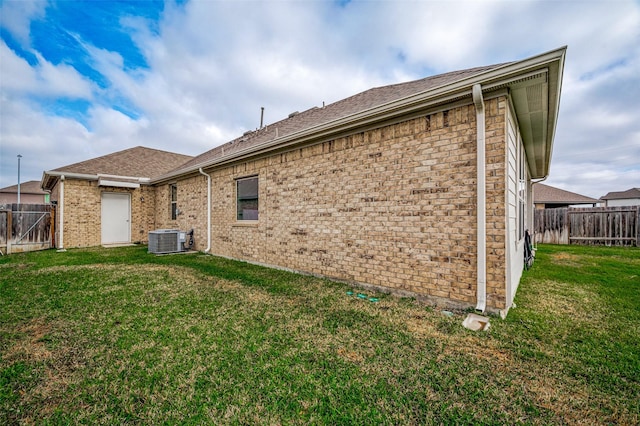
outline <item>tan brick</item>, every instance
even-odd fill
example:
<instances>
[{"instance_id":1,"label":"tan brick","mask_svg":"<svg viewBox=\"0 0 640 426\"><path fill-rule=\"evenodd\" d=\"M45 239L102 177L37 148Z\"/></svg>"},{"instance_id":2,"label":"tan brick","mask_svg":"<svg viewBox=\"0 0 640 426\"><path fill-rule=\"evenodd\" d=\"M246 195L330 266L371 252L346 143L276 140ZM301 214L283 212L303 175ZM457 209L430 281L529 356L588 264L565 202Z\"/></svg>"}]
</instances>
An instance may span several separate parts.
<instances>
[{"instance_id":1,"label":"tan brick","mask_svg":"<svg viewBox=\"0 0 640 426\"><path fill-rule=\"evenodd\" d=\"M476 197L475 110L471 104L448 110L446 121L442 112L274 155L255 161L248 161L212 171L212 253L349 280L415 292L426 296L445 297L461 303L473 304L476 288L475 255ZM504 130L506 117L504 97L487 100L487 221L489 254L487 267L491 280L489 300L492 308L504 308L505 266L504 182L505 164ZM201 250L206 247L206 177L197 176L178 181L178 205L183 214L175 221L169 221L168 185L157 186L155 198L155 226L196 230L196 247ZM235 221L235 179L250 175L259 175L260 215L257 225L245 226Z\"/></svg>"}]
</instances>

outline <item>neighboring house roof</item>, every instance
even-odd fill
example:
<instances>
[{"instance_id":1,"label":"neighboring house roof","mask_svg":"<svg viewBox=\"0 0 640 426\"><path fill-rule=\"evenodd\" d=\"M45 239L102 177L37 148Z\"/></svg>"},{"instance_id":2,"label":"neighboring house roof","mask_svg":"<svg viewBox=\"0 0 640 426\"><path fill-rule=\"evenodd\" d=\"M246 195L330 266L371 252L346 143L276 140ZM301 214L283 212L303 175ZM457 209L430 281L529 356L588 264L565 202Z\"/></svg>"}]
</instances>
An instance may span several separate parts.
<instances>
[{"instance_id":1,"label":"neighboring house roof","mask_svg":"<svg viewBox=\"0 0 640 426\"><path fill-rule=\"evenodd\" d=\"M552 145L555 131L566 47L524 60L452 72L409 82L374 88L326 106L312 108L301 113L291 114L288 118L248 133L202 154L167 174L153 180L158 183L197 172L200 168L209 168L305 143L327 140L348 132L363 131L373 125L428 113L438 106L471 97L473 85L480 85L484 94L497 89L506 89L511 93L525 148L528 155L532 178L540 178L548 175Z\"/></svg>"},{"instance_id":2,"label":"neighboring house roof","mask_svg":"<svg viewBox=\"0 0 640 426\"><path fill-rule=\"evenodd\" d=\"M598 203L599 200L561 189L540 183L535 183L533 186L533 200L534 204L593 204Z\"/></svg>"},{"instance_id":3,"label":"neighboring house roof","mask_svg":"<svg viewBox=\"0 0 640 426\"><path fill-rule=\"evenodd\" d=\"M603 200L632 199L640 199L640 188L632 188L626 191L616 192L611 192L600 198Z\"/></svg>"},{"instance_id":4,"label":"neighboring house roof","mask_svg":"<svg viewBox=\"0 0 640 426\"><path fill-rule=\"evenodd\" d=\"M20 190L21 194L29 194L44 195L48 192L43 191L40 185L40 181L34 181L20 182ZM18 190L18 184L0 189L0 193L13 193L17 194Z\"/></svg>"},{"instance_id":5,"label":"neighboring house roof","mask_svg":"<svg viewBox=\"0 0 640 426\"><path fill-rule=\"evenodd\" d=\"M60 176L76 177L89 179L103 177L126 179L136 179L140 181L149 180L176 168L194 157L190 156L139 146L110 154L44 172L42 182L43 188L51 188Z\"/></svg>"}]
</instances>

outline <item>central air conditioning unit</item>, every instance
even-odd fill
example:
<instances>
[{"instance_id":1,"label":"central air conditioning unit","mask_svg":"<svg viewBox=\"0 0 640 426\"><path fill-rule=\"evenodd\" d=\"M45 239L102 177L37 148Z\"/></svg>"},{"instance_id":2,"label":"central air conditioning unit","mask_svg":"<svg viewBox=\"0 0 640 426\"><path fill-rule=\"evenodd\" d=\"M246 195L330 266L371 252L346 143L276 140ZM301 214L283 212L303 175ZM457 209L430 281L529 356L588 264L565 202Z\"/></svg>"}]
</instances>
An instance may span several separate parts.
<instances>
[{"instance_id":1,"label":"central air conditioning unit","mask_svg":"<svg viewBox=\"0 0 640 426\"><path fill-rule=\"evenodd\" d=\"M158 230L150 231L148 241L148 252L151 253L158 254L173 253L185 251L184 244L186 237L186 232L173 229L160 229Z\"/></svg>"}]
</instances>

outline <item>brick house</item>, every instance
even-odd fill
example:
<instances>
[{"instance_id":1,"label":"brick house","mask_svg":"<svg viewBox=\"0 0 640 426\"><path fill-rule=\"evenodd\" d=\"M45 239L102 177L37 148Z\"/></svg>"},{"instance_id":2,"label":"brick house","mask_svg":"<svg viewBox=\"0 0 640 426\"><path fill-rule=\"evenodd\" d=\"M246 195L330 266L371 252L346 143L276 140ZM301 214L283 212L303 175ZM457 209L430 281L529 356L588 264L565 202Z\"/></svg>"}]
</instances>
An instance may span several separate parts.
<instances>
[{"instance_id":1,"label":"brick house","mask_svg":"<svg viewBox=\"0 0 640 426\"><path fill-rule=\"evenodd\" d=\"M606 207L631 206L640 206L640 188L632 188L625 191L614 192L610 192L601 198L604 202Z\"/></svg>"},{"instance_id":2,"label":"brick house","mask_svg":"<svg viewBox=\"0 0 640 426\"><path fill-rule=\"evenodd\" d=\"M51 192L51 202L57 205L56 244L58 248L73 247L81 247L138 242L146 242L148 232L154 229L155 189L150 183L151 179L177 167L193 157L142 147L136 147L44 172L41 184L43 189Z\"/></svg>"},{"instance_id":3,"label":"brick house","mask_svg":"<svg viewBox=\"0 0 640 426\"><path fill-rule=\"evenodd\" d=\"M29 181L20 183L20 202L23 204L45 204L49 203L49 194L41 189L40 181ZM18 184L0 189L0 205L18 203Z\"/></svg>"},{"instance_id":4,"label":"brick house","mask_svg":"<svg viewBox=\"0 0 640 426\"><path fill-rule=\"evenodd\" d=\"M144 229L159 228L195 229L196 249L217 255L324 276L453 307L468 307L505 314L511 305L523 270L524 230L532 226L533 207L531 179L547 177L559 106L565 47L521 61L457 71L410 82L375 88L326 106L315 107L259 129L206 152L165 173L151 178L147 189L154 202Z\"/></svg>"},{"instance_id":5,"label":"brick house","mask_svg":"<svg viewBox=\"0 0 640 426\"><path fill-rule=\"evenodd\" d=\"M589 197L540 183L535 183L533 186L533 200L535 209L571 207L597 207L600 200Z\"/></svg>"}]
</instances>

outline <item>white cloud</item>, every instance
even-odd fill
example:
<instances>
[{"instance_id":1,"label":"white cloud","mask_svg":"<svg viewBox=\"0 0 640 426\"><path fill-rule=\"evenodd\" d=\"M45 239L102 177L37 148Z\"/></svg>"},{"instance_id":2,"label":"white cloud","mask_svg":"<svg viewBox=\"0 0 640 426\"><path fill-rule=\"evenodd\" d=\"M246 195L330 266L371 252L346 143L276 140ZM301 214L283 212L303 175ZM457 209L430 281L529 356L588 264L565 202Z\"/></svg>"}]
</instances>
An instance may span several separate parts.
<instances>
[{"instance_id":1,"label":"white cloud","mask_svg":"<svg viewBox=\"0 0 640 426\"><path fill-rule=\"evenodd\" d=\"M0 40L0 56L2 60L0 64L0 73L2 77L1 91L7 92L41 96L90 99L92 95L93 83L79 73L72 67L65 64L54 65L43 58L39 53L35 52L38 62L35 66L31 66L27 61L15 54L4 42Z\"/></svg>"},{"instance_id":2,"label":"white cloud","mask_svg":"<svg viewBox=\"0 0 640 426\"><path fill-rule=\"evenodd\" d=\"M16 156L19 154L23 156L21 163L21 175L24 180L39 180L44 170L52 169L87 158L89 144L87 142L91 140L91 135L85 127L73 119L49 115L38 109L37 105L3 94L1 100L1 109L0 132L2 139L0 146L0 167L3 171L0 175L0 187L12 185L17 183L16 168Z\"/></svg>"},{"instance_id":3,"label":"white cloud","mask_svg":"<svg viewBox=\"0 0 640 426\"><path fill-rule=\"evenodd\" d=\"M5 146L22 147L32 143L41 148L40 171L137 145L142 145L195 155L259 126L260 107L264 107L267 124L284 118L291 112L330 103L372 87L424 77L429 74L520 59L568 44L568 50L559 120L549 183L592 196L639 185L640 144L638 128L640 117L640 5L630 0L611 2L549 2L529 1L507 2L351 2L340 8L333 2L188 2L182 5L168 3L158 24L139 17L123 17L121 23L145 58L148 68L127 69L121 52L105 50L75 36L91 59L90 65L110 83L102 90L68 65L48 63L37 51L39 65L32 67L1 43L2 67L3 118L10 102L12 119L21 122L6 133L2 124L2 154L13 161ZM87 120L89 131L72 120L47 115L27 100L33 94L91 99ZM11 30L27 40L29 19L40 19L44 5L22 14L22 27ZM113 104L130 111L130 117L116 110ZM60 150L67 152L62 158L56 156Z\"/></svg>"},{"instance_id":4,"label":"white cloud","mask_svg":"<svg viewBox=\"0 0 640 426\"><path fill-rule=\"evenodd\" d=\"M566 162L556 162L552 168L551 175L545 184L558 187L573 192L594 198L598 198L612 191L623 191L635 187L640 187L640 168L623 168L615 164L605 164L598 162L583 162L574 160Z\"/></svg>"},{"instance_id":5,"label":"white cloud","mask_svg":"<svg viewBox=\"0 0 640 426\"><path fill-rule=\"evenodd\" d=\"M30 25L32 20L44 17L47 0L21 0L19 1L5 1L0 4L0 25L8 30L13 36L17 40L21 43L24 48L30 46Z\"/></svg>"}]
</instances>

